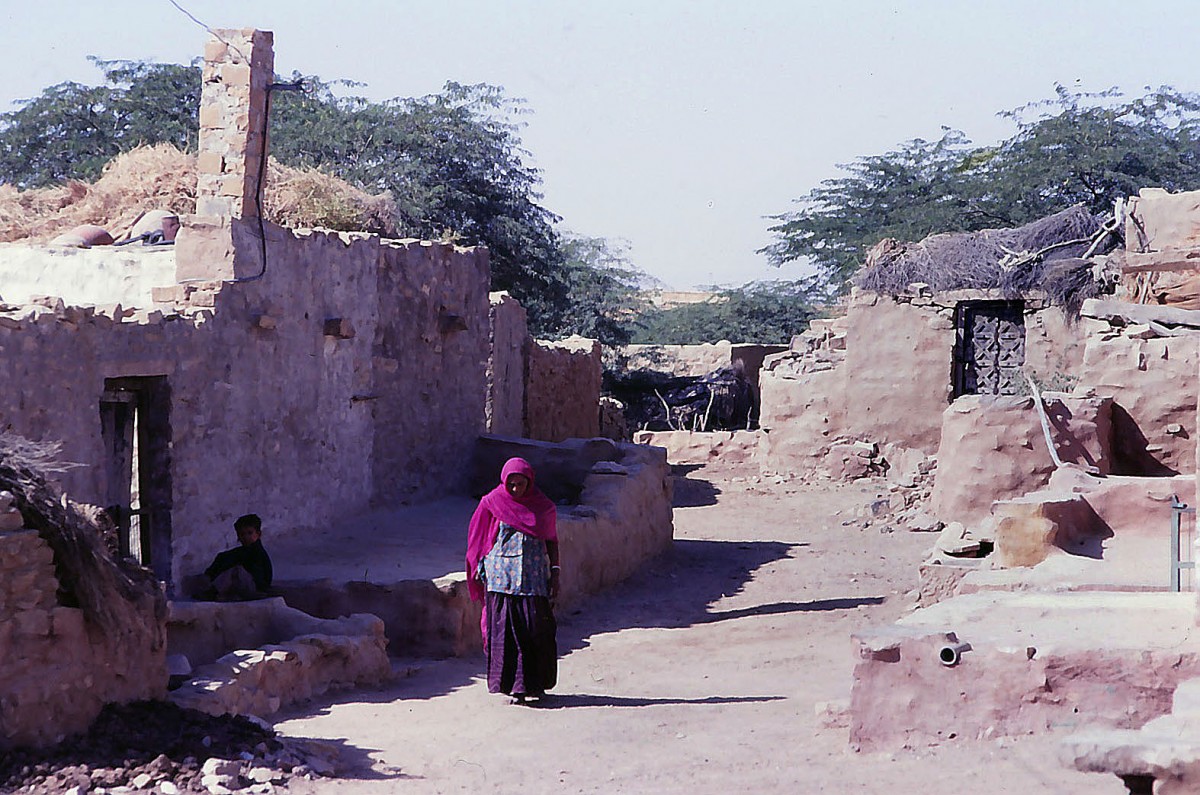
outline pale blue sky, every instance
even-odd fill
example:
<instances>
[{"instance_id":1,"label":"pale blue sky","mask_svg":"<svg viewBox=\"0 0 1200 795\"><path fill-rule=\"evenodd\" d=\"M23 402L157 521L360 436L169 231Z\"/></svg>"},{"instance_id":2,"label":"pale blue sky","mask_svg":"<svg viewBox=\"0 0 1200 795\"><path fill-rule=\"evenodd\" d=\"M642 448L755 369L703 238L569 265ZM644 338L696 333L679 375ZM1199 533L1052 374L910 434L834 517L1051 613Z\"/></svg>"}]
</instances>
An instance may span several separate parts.
<instances>
[{"instance_id":1,"label":"pale blue sky","mask_svg":"<svg viewBox=\"0 0 1200 795\"><path fill-rule=\"evenodd\" d=\"M959 128L981 143L1007 136L1012 130L995 112L1051 95L1055 81L1096 91L1115 85L1135 94L1148 85L1200 90L1195 46L1200 39L1200 5L1189 0L1057 2L1045 0L885 2L810 2L675 0L360 2L179 0L211 27L261 27L275 32L277 70L364 81L363 94L374 99L434 93L446 81L499 83L533 109L523 138L544 178L545 206L563 216L563 227L579 233L627 240L634 263L675 287L800 276L799 267L771 268L755 250L770 241L764 216L789 209L790 201L836 173L836 164L886 150L907 139L939 137L942 124ZM96 82L100 76L85 56L187 62L201 51L206 34L165 0L114 0L109 3L0 0L0 108L62 80Z\"/></svg>"}]
</instances>

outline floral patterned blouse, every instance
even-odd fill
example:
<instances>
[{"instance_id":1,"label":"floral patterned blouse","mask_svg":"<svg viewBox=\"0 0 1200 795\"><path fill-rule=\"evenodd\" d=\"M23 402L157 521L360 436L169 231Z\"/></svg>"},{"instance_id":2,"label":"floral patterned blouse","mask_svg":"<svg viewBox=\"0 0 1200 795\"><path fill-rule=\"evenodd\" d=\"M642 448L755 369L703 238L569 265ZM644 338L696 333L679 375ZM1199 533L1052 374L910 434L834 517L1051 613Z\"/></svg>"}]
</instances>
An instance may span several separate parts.
<instances>
[{"instance_id":1,"label":"floral patterned blouse","mask_svg":"<svg viewBox=\"0 0 1200 795\"><path fill-rule=\"evenodd\" d=\"M500 522L496 542L484 558L479 568L480 576L488 592L528 596L550 596L550 564L546 544L543 540L524 534L507 524Z\"/></svg>"}]
</instances>

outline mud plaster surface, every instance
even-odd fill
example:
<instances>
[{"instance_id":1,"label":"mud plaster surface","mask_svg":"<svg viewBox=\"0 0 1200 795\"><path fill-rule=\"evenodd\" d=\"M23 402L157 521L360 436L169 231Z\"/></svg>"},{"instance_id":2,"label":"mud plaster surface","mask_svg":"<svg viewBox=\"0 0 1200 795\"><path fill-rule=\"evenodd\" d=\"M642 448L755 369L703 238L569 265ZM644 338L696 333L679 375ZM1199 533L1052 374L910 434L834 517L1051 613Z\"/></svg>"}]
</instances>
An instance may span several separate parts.
<instances>
[{"instance_id":1,"label":"mud plaster surface","mask_svg":"<svg viewBox=\"0 0 1200 795\"><path fill-rule=\"evenodd\" d=\"M341 779L315 782L320 793L559 792L720 793L740 791L904 793L964 787L977 794L1043 792L1117 795L1125 791L1115 776L1079 773L1060 766L1053 737L986 742L955 742L925 750L870 754L850 752L846 727L825 727L813 709L818 702L849 698L853 663L850 632L898 618L913 603L917 564L934 539L920 534L863 529L853 513L882 490L870 484L803 488L752 484L753 473L701 468L676 481L675 548L624 585L588 601L576 612L560 617L560 684L547 708L520 708L486 692L481 658L405 662L415 671L386 691L353 693L288 714L276 727L284 734L337 739L351 754ZM304 792L309 785L293 781L291 791Z\"/></svg>"}]
</instances>

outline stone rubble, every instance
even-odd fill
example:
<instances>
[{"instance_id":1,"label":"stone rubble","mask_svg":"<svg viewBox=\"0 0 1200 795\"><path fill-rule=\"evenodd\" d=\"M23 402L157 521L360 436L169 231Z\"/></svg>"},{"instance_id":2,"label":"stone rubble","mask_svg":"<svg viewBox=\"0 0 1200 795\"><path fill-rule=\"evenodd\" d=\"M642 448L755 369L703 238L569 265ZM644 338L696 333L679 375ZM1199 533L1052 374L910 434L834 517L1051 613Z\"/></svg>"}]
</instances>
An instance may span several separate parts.
<instances>
[{"instance_id":1,"label":"stone rubble","mask_svg":"<svg viewBox=\"0 0 1200 795\"><path fill-rule=\"evenodd\" d=\"M340 769L339 750L335 743L279 737L264 721L240 717L216 717L161 702L138 702L105 708L92 728L51 748L40 750L14 750L0 757L0 791L33 795L60 795L64 793L103 795L141 791L172 795L188 793L219 795L226 793L270 793L287 791L289 782L296 778L315 779L336 775Z\"/></svg>"}]
</instances>

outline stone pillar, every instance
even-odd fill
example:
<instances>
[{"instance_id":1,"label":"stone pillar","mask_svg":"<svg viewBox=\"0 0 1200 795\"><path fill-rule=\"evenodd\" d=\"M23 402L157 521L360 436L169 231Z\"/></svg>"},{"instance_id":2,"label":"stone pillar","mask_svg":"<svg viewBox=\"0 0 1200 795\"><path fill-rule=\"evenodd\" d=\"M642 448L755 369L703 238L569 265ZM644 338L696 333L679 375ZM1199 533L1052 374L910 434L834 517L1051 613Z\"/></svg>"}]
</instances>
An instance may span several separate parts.
<instances>
[{"instance_id":1,"label":"stone pillar","mask_svg":"<svg viewBox=\"0 0 1200 795\"><path fill-rule=\"evenodd\" d=\"M267 155L267 94L274 75L273 35L270 31L244 30L219 30L205 46L200 111L197 200L197 215L254 219L258 214L255 198L260 166Z\"/></svg>"}]
</instances>

